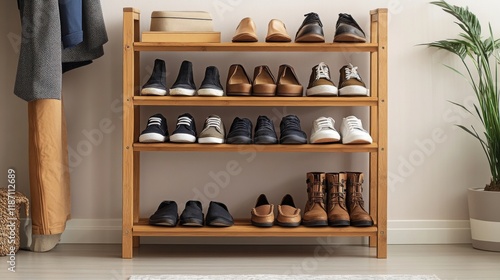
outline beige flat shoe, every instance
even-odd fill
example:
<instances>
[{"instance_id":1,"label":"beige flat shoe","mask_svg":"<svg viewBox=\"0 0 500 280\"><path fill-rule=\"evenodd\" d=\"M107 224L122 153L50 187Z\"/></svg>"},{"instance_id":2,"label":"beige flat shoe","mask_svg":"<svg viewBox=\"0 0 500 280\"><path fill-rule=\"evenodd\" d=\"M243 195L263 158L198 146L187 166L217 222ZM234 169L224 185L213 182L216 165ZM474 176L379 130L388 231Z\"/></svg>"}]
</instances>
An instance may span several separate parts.
<instances>
[{"instance_id":1,"label":"beige flat shoe","mask_svg":"<svg viewBox=\"0 0 500 280\"><path fill-rule=\"evenodd\" d=\"M230 66L228 74L226 86L226 96L250 96L252 89L252 85L250 80L245 70L242 65L238 64L234 64Z\"/></svg>"},{"instance_id":2,"label":"beige flat shoe","mask_svg":"<svg viewBox=\"0 0 500 280\"><path fill-rule=\"evenodd\" d=\"M276 96L292 97L298 97L303 96L303 86L299 82L293 68L288 65L284 64L279 67L277 86L277 91Z\"/></svg>"},{"instance_id":3,"label":"beige flat shoe","mask_svg":"<svg viewBox=\"0 0 500 280\"><path fill-rule=\"evenodd\" d=\"M286 30L285 24L281 21L276 19L273 19L269 22L268 27L268 32L266 38L266 42L291 42L291 38L288 34Z\"/></svg>"},{"instance_id":4,"label":"beige flat shoe","mask_svg":"<svg viewBox=\"0 0 500 280\"><path fill-rule=\"evenodd\" d=\"M262 65L263 66L258 66L254 69L254 73L253 88L252 95L257 96L275 96L276 86L275 79L270 70L268 66Z\"/></svg>"},{"instance_id":5,"label":"beige flat shoe","mask_svg":"<svg viewBox=\"0 0 500 280\"><path fill-rule=\"evenodd\" d=\"M247 17L243 19L242 19L239 24L236 30L235 34L232 39L232 42L257 42L258 38L256 34L256 27L252 19L248 17Z\"/></svg>"}]
</instances>

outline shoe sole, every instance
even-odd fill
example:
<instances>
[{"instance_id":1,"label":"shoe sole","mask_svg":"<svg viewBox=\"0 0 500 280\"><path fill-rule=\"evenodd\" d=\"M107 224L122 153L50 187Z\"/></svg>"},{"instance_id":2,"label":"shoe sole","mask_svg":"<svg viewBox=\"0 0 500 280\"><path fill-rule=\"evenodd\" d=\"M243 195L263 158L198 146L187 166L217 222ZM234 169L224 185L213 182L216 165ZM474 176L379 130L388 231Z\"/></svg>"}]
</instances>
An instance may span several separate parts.
<instances>
[{"instance_id":1,"label":"shoe sole","mask_svg":"<svg viewBox=\"0 0 500 280\"><path fill-rule=\"evenodd\" d=\"M366 38L354 35L355 34L345 33L344 34L340 34L334 37L333 43L334 42L343 42L360 43L366 43Z\"/></svg>"},{"instance_id":2,"label":"shoe sole","mask_svg":"<svg viewBox=\"0 0 500 280\"><path fill-rule=\"evenodd\" d=\"M259 223L252 221L251 220L251 224L254 226L259 227L271 227L275 224L271 223Z\"/></svg>"},{"instance_id":3,"label":"shoe sole","mask_svg":"<svg viewBox=\"0 0 500 280\"><path fill-rule=\"evenodd\" d=\"M348 220L337 220L335 221L329 221L328 224L329 226L334 227L341 227L350 226L350 221Z\"/></svg>"},{"instance_id":4,"label":"shoe sole","mask_svg":"<svg viewBox=\"0 0 500 280\"><path fill-rule=\"evenodd\" d=\"M283 34L277 33L273 34L271 34L266 37L265 41L268 42L291 42L291 38L290 37Z\"/></svg>"},{"instance_id":5,"label":"shoe sole","mask_svg":"<svg viewBox=\"0 0 500 280\"><path fill-rule=\"evenodd\" d=\"M279 226L284 227L296 227L300 226L301 223L300 222L292 223L284 223L277 221L277 223L275 223Z\"/></svg>"},{"instance_id":6,"label":"shoe sole","mask_svg":"<svg viewBox=\"0 0 500 280\"><path fill-rule=\"evenodd\" d=\"M251 33L241 33L236 35L232 38L232 42L258 42L258 39L255 34Z\"/></svg>"},{"instance_id":7,"label":"shoe sole","mask_svg":"<svg viewBox=\"0 0 500 280\"><path fill-rule=\"evenodd\" d=\"M343 87L338 90L338 95L341 96L367 96L369 92L370 91L366 88L362 86L354 85L350 86L347 86Z\"/></svg>"},{"instance_id":8,"label":"shoe sole","mask_svg":"<svg viewBox=\"0 0 500 280\"><path fill-rule=\"evenodd\" d=\"M181 220L180 223L181 226L201 227L203 226L203 220L196 219L192 218L189 219Z\"/></svg>"},{"instance_id":9,"label":"shoe sole","mask_svg":"<svg viewBox=\"0 0 500 280\"><path fill-rule=\"evenodd\" d=\"M221 227L229 227L233 225L234 223L229 222L224 219L213 219L215 220L205 223L208 225L206 226Z\"/></svg>"},{"instance_id":10,"label":"shoe sole","mask_svg":"<svg viewBox=\"0 0 500 280\"><path fill-rule=\"evenodd\" d=\"M307 34L295 39L295 42L300 43L324 43L325 41L325 37L318 34Z\"/></svg>"},{"instance_id":11,"label":"shoe sole","mask_svg":"<svg viewBox=\"0 0 500 280\"><path fill-rule=\"evenodd\" d=\"M330 131L326 132L324 131L320 131L322 132L311 135L310 139L310 143L312 144L323 143L332 143L339 142L341 138L339 133L334 131Z\"/></svg>"},{"instance_id":12,"label":"shoe sole","mask_svg":"<svg viewBox=\"0 0 500 280\"><path fill-rule=\"evenodd\" d=\"M252 143L252 139L244 136L236 136L228 138L227 137L226 143L229 144L250 144Z\"/></svg>"},{"instance_id":13,"label":"shoe sole","mask_svg":"<svg viewBox=\"0 0 500 280\"><path fill-rule=\"evenodd\" d=\"M171 88L169 92L170 95L175 96L194 96L196 90L192 89L178 88Z\"/></svg>"},{"instance_id":14,"label":"shoe sole","mask_svg":"<svg viewBox=\"0 0 500 280\"><path fill-rule=\"evenodd\" d=\"M352 137L343 137L342 139L342 143L345 144L371 144L373 141L370 135L362 135L364 136Z\"/></svg>"},{"instance_id":15,"label":"shoe sole","mask_svg":"<svg viewBox=\"0 0 500 280\"><path fill-rule=\"evenodd\" d=\"M302 225L308 227L315 227L328 226L328 222L327 221L319 220L317 221L302 221Z\"/></svg>"},{"instance_id":16,"label":"shoe sole","mask_svg":"<svg viewBox=\"0 0 500 280\"><path fill-rule=\"evenodd\" d=\"M329 85L319 85L321 86L317 86L307 89L306 91L306 95L309 96L336 96L338 95L338 91L337 87Z\"/></svg>"},{"instance_id":17,"label":"shoe sole","mask_svg":"<svg viewBox=\"0 0 500 280\"><path fill-rule=\"evenodd\" d=\"M140 135L139 140L139 142L144 143L159 143L166 142L167 139L169 139L165 136L157 133L148 133Z\"/></svg>"},{"instance_id":18,"label":"shoe sole","mask_svg":"<svg viewBox=\"0 0 500 280\"><path fill-rule=\"evenodd\" d=\"M146 95L161 96L165 96L167 93L167 91L162 89L152 88L143 88L141 91L141 95Z\"/></svg>"},{"instance_id":19,"label":"shoe sole","mask_svg":"<svg viewBox=\"0 0 500 280\"><path fill-rule=\"evenodd\" d=\"M368 227L373 226L373 222L371 221L351 221L350 225L356 227Z\"/></svg>"},{"instance_id":20,"label":"shoe sole","mask_svg":"<svg viewBox=\"0 0 500 280\"><path fill-rule=\"evenodd\" d=\"M182 143L192 143L196 142L196 137L190 134L180 133L176 133L178 134L173 134L170 136L170 140L171 142Z\"/></svg>"},{"instance_id":21,"label":"shoe sole","mask_svg":"<svg viewBox=\"0 0 500 280\"><path fill-rule=\"evenodd\" d=\"M254 144L276 144L278 143L278 139L273 137L265 136L261 136L257 137L254 137Z\"/></svg>"},{"instance_id":22,"label":"shoe sole","mask_svg":"<svg viewBox=\"0 0 500 280\"><path fill-rule=\"evenodd\" d=\"M224 92L223 90L211 89L199 89L197 92L199 96L213 96L218 97L223 96Z\"/></svg>"},{"instance_id":23,"label":"shoe sole","mask_svg":"<svg viewBox=\"0 0 500 280\"><path fill-rule=\"evenodd\" d=\"M224 143L224 139L219 138L215 137L201 137L199 138L198 139L198 143L205 144L222 144Z\"/></svg>"},{"instance_id":24,"label":"shoe sole","mask_svg":"<svg viewBox=\"0 0 500 280\"><path fill-rule=\"evenodd\" d=\"M177 223L177 221L173 222L175 221L168 219L164 219L160 220L149 220L149 224L151 225L162 226L171 227L175 227Z\"/></svg>"},{"instance_id":25,"label":"shoe sole","mask_svg":"<svg viewBox=\"0 0 500 280\"><path fill-rule=\"evenodd\" d=\"M280 143L283 144L307 144L307 140L308 139L293 135L289 135L291 136L286 136L282 138L280 138Z\"/></svg>"}]
</instances>

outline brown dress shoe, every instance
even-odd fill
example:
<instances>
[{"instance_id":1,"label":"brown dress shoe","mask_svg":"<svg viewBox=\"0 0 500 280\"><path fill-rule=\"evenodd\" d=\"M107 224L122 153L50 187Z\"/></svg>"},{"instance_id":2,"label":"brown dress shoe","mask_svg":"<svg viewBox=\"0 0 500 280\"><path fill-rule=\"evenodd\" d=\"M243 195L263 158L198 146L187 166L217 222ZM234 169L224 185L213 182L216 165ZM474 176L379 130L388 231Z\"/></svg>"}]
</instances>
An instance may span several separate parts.
<instances>
[{"instance_id":1,"label":"brown dress shoe","mask_svg":"<svg viewBox=\"0 0 500 280\"><path fill-rule=\"evenodd\" d=\"M256 27L252 19L248 17L247 17L243 19L242 19L239 24L236 30L235 34L232 39L232 42L257 42L258 38L256 34Z\"/></svg>"},{"instance_id":2,"label":"brown dress shoe","mask_svg":"<svg viewBox=\"0 0 500 280\"><path fill-rule=\"evenodd\" d=\"M301 223L301 210L295 207L293 199L291 195L287 194L283 198L280 205L278 205L277 225L285 227L298 227Z\"/></svg>"},{"instance_id":3,"label":"brown dress shoe","mask_svg":"<svg viewBox=\"0 0 500 280\"><path fill-rule=\"evenodd\" d=\"M227 78L226 89L226 96L250 96L252 89L252 84L245 70L242 65L238 64L234 64L230 66Z\"/></svg>"},{"instance_id":4,"label":"brown dress shoe","mask_svg":"<svg viewBox=\"0 0 500 280\"><path fill-rule=\"evenodd\" d=\"M275 19L273 19L269 22L268 27L268 32L266 38L266 42L291 42L291 38L288 34L286 30L286 28L283 22L279 20Z\"/></svg>"},{"instance_id":5,"label":"brown dress shoe","mask_svg":"<svg viewBox=\"0 0 500 280\"><path fill-rule=\"evenodd\" d=\"M299 82L293 68L288 65L284 64L280 65L278 74L277 89L276 96L294 97L299 97L303 95L303 86Z\"/></svg>"},{"instance_id":6,"label":"brown dress shoe","mask_svg":"<svg viewBox=\"0 0 500 280\"><path fill-rule=\"evenodd\" d=\"M261 194L258 198L255 206L251 212L251 221L252 225L259 227L269 227L273 226L274 222L274 205L270 204L264 194Z\"/></svg>"},{"instance_id":7,"label":"brown dress shoe","mask_svg":"<svg viewBox=\"0 0 500 280\"><path fill-rule=\"evenodd\" d=\"M346 207L345 200L345 192L347 175L344 171L340 173L326 173L326 179L328 199L327 198L328 210L328 224L335 227L340 226L350 226L350 217Z\"/></svg>"},{"instance_id":8,"label":"brown dress shoe","mask_svg":"<svg viewBox=\"0 0 500 280\"><path fill-rule=\"evenodd\" d=\"M252 95L257 96L275 96L276 90L276 84L275 79L270 70L268 66L264 65L255 67L254 72L254 77L252 87L253 87L252 91Z\"/></svg>"},{"instance_id":9,"label":"brown dress shoe","mask_svg":"<svg viewBox=\"0 0 500 280\"><path fill-rule=\"evenodd\" d=\"M359 172L347 172L347 208L349 212L351 225L360 227L369 226L373 226L373 221L371 217L364 208L364 203L362 195L363 190L362 185L364 178L363 173Z\"/></svg>"},{"instance_id":10,"label":"brown dress shoe","mask_svg":"<svg viewBox=\"0 0 500 280\"><path fill-rule=\"evenodd\" d=\"M306 182L307 184L308 200L305 207L302 222L304 226L328 226L328 220L325 203L326 188L325 183L325 173L321 172L311 172L307 174L307 178Z\"/></svg>"}]
</instances>

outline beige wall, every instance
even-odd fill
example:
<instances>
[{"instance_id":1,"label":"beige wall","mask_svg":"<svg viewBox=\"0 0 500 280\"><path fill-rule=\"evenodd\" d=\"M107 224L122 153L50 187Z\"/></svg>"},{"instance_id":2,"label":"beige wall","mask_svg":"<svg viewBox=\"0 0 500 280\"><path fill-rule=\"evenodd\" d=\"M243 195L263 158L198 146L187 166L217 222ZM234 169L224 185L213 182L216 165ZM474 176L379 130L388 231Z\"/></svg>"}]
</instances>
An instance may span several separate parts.
<instances>
[{"instance_id":1,"label":"beige wall","mask_svg":"<svg viewBox=\"0 0 500 280\"><path fill-rule=\"evenodd\" d=\"M488 181L486 161L478 144L453 125L457 123L470 124L472 120L445 100L465 101L470 93L466 83L458 76L442 66L443 62L458 66L456 61L448 56L417 45L437 39L454 36L458 31L449 16L424 1L360 1L292 1L249 1L235 0L195 1L107 0L102 2L110 41L105 46L105 56L92 64L64 75L63 88L68 124L72 187L72 214L75 219L116 219L121 217L121 91L122 87L121 24L123 6L134 6L142 11L142 30L148 29L150 12L154 10L208 10L213 15L216 29L222 31L222 41L229 41L240 19L249 15L256 22L260 41L265 37L269 20L273 18L283 19L292 37L303 20L303 14L316 10L322 19L327 40L331 42L339 11L352 14L363 28L368 31L368 10L380 7L390 7L389 47L389 220L468 220L465 191L469 187L480 187ZM301 208L305 201L305 172L313 171L367 170L365 154L272 153L247 154L237 153L144 153L141 160L142 168L141 214L146 218L164 198L176 200L181 208L187 199L201 198L206 207L210 199L225 202L236 217L247 217L258 195L265 192L272 202L277 204L285 193L291 193ZM15 42L21 30L15 0L5 2L0 10L0 55L0 86L3 99L0 103L0 177L11 167L17 168L18 189L28 193L28 172L26 103L12 94L18 55ZM346 53L327 54L293 53L178 53L154 52L142 54L141 84L148 79L154 58L164 59L167 64L169 86L174 82L181 60L187 59L194 63L196 84L201 83L206 65L218 65L224 84L229 64L242 63L250 74L255 66L267 63L275 73L281 63L293 65L301 82L306 86L312 66L324 60L330 67L334 81L338 81L338 69L349 61L359 66L362 77L368 81L368 54ZM148 116L161 111L167 118L171 133L178 115L185 112L193 113L200 130L205 117L212 113L220 114L228 129L235 116L249 117L254 123L258 115L266 115L275 119L276 127L284 114L296 114L300 116L304 130L309 134L312 120L322 115L333 116L339 129L342 117L355 113L367 123L367 108L295 108L291 107L233 108L185 108L147 107L142 112L141 128L145 126ZM457 5L469 5L482 19L491 21L497 35L500 30L500 20L492 11L500 5L495 1L454 1ZM222 178L228 164L235 162L241 167L237 175L228 177L227 187L213 178ZM101 129L102 123L111 124L111 129ZM103 135L92 140L88 135ZM85 145L90 146L90 152L85 150Z\"/></svg>"}]
</instances>

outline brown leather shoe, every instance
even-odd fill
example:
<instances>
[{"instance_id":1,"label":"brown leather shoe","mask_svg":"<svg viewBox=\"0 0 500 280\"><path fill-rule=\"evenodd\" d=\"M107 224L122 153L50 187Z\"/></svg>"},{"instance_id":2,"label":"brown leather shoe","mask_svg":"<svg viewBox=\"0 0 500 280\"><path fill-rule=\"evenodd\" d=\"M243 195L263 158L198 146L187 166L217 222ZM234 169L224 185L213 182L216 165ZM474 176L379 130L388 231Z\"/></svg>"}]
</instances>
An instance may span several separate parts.
<instances>
[{"instance_id":1,"label":"brown leather shoe","mask_svg":"<svg viewBox=\"0 0 500 280\"><path fill-rule=\"evenodd\" d=\"M347 175L344 171L340 173L326 173L326 180L328 199L327 198L328 210L328 225L333 227L344 226L350 226L350 217L346 207L345 200L345 192Z\"/></svg>"},{"instance_id":2,"label":"brown leather shoe","mask_svg":"<svg viewBox=\"0 0 500 280\"><path fill-rule=\"evenodd\" d=\"M292 197L289 193L283 197L280 205L278 205L277 225L285 227L298 227L301 223L301 209L296 208Z\"/></svg>"},{"instance_id":3,"label":"brown leather shoe","mask_svg":"<svg viewBox=\"0 0 500 280\"><path fill-rule=\"evenodd\" d=\"M232 42L257 42L258 38L256 34L256 27L252 19L248 17L246 17L241 20L232 39Z\"/></svg>"},{"instance_id":4,"label":"brown leather shoe","mask_svg":"<svg viewBox=\"0 0 500 280\"><path fill-rule=\"evenodd\" d=\"M276 96L294 97L299 97L303 95L303 86L299 82L294 70L291 66L284 64L280 65L278 74L277 89Z\"/></svg>"},{"instance_id":5,"label":"brown leather shoe","mask_svg":"<svg viewBox=\"0 0 500 280\"><path fill-rule=\"evenodd\" d=\"M257 96L275 96L276 90L276 84L275 79L270 70L268 66L264 65L255 67L254 72L254 77L252 87L253 87L252 91L252 95Z\"/></svg>"},{"instance_id":6,"label":"brown leather shoe","mask_svg":"<svg viewBox=\"0 0 500 280\"><path fill-rule=\"evenodd\" d=\"M274 205L270 204L264 194L261 194L258 198L256 203L255 208L252 209L251 214L251 221L252 225L259 227L269 227L273 226L274 222Z\"/></svg>"},{"instance_id":7,"label":"brown leather shoe","mask_svg":"<svg viewBox=\"0 0 500 280\"><path fill-rule=\"evenodd\" d=\"M371 217L364 208L364 203L362 195L363 190L362 185L364 178L363 173L359 172L347 172L347 208L349 212L351 225L359 227L371 226L373 225L373 221Z\"/></svg>"},{"instance_id":8,"label":"brown leather shoe","mask_svg":"<svg viewBox=\"0 0 500 280\"><path fill-rule=\"evenodd\" d=\"M307 172L307 178L306 182L307 184L308 200L305 207L302 223L305 226L328 226L328 219L326 211L325 200L326 191L325 180L325 173L321 172Z\"/></svg>"},{"instance_id":9,"label":"brown leather shoe","mask_svg":"<svg viewBox=\"0 0 500 280\"><path fill-rule=\"evenodd\" d=\"M252 84L245 70L242 65L238 64L234 64L230 66L227 78L226 89L226 96L250 96L252 89Z\"/></svg>"},{"instance_id":10,"label":"brown leather shoe","mask_svg":"<svg viewBox=\"0 0 500 280\"><path fill-rule=\"evenodd\" d=\"M286 28L283 22L279 20L275 19L273 19L269 22L268 27L268 32L266 38L266 42L291 42L291 38L288 34L286 30Z\"/></svg>"}]
</instances>

